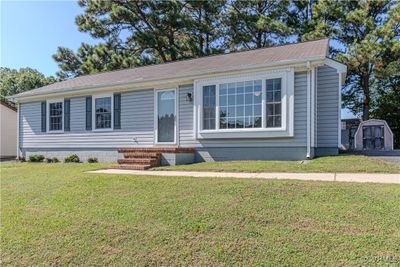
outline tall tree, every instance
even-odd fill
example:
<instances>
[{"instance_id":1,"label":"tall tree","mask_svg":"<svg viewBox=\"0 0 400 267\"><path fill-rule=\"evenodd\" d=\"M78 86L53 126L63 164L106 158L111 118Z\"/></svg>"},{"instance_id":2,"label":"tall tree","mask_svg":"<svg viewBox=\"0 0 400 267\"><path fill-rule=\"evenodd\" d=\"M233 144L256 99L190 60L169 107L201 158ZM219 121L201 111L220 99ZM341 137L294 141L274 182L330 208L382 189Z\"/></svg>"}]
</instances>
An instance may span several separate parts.
<instances>
[{"instance_id":1,"label":"tall tree","mask_svg":"<svg viewBox=\"0 0 400 267\"><path fill-rule=\"evenodd\" d=\"M381 60L377 67L372 86L374 93L372 99L372 109L371 116L374 118L385 119L391 128L394 134L394 143L396 148L400 148L400 43L399 39L391 38L392 33L399 35L400 23L400 2L397 8L391 10L389 16L389 20L381 30L384 37L382 41L382 53L380 56Z\"/></svg>"},{"instance_id":2,"label":"tall tree","mask_svg":"<svg viewBox=\"0 0 400 267\"><path fill-rule=\"evenodd\" d=\"M246 49L259 48L266 47L284 42L286 37L290 35L290 29L285 23L289 2L285 0L279 1L271 1L257 0L251 1L233 0L228 8L224 23L226 26L226 42L229 49L233 50L245 48Z\"/></svg>"},{"instance_id":3,"label":"tall tree","mask_svg":"<svg viewBox=\"0 0 400 267\"><path fill-rule=\"evenodd\" d=\"M222 22L221 18L226 6L226 0L207 1L189 0L185 0L185 11L191 19L187 29L192 36L192 42L191 46L193 56L199 56L213 54L222 52L222 44L223 30L221 26Z\"/></svg>"},{"instance_id":4,"label":"tall tree","mask_svg":"<svg viewBox=\"0 0 400 267\"><path fill-rule=\"evenodd\" d=\"M38 71L34 69L30 68L22 68L18 70L14 69L0 67L0 96L3 101L5 97L24 92L29 90L47 85L56 82L55 78L51 76L47 77Z\"/></svg>"},{"instance_id":5,"label":"tall tree","mask_svg":"<svg viewBox=\"0 0 400 267\"><path fill-rule=\"evenodd\" d=\"M196 1L192 0L178 1L159 1L155 0L137 1L120 0L115 1L79 0L79 4L85 11L75 19L80 31L88 33L95 39L100 40L100 44L92 46L83 43L76 54L70 49L59 47L57 53L53 57L59 64L61 71L57 74L62 78L67 78L79 75L106 70L111 70L147 64L157 62L165 62L188 58L220 52L216 47L215 43L219 37L219 28L216 22L219 18L219 14L225 5L225 0L211 1Z\"/></svg>"},{"instance_id":6,"label":"tall tree","mask_svg":"<svg viewBox=\"0 0 400 267\"><path fill-rule=\"evenodd\" d=\"M53 55L53 59L57 62L60 69L57 73L57 76L62 80L81 75L99 72L103 71L114 70L132 67L150 63L151 61L148 57L142 56L137 49L118 48L118 44L109 43L94 45L93 46L82 42L81 46L75 54L71 49L60 47L58 47L57 53Z\"/></svg>"},{"instance_id":7,"label":"tall tree","mask_svg":"<svg viewBox=\"0 0 400 267\"><path fill-rule=\"evenodd\" d=\"M392 0L375 0L343 1L327 0L323 1L303 0L292 3L292 14L300 14L297 18L291 17L290 22L301 40L317 39L323 37L330 37L334 44L331 48L331 55L348 66L348 74L343 95L344 105L357 114L361 114L364 120L368 120L371 107L371 87L375 80L375 74L382 66L382 54L385 49L385 43L394 43L399 42L398 16L399 2ZM400 59L390 58L392 62Z\"/></svg>"}]
</instances>

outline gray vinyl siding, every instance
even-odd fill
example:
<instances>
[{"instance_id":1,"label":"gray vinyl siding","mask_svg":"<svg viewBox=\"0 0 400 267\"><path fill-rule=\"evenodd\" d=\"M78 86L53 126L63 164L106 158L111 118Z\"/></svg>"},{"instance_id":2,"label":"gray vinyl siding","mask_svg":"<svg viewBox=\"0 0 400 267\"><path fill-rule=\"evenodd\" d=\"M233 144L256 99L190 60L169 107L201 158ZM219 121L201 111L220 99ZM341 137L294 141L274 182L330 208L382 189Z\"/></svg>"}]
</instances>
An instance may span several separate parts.
<instances>
[{"instance_id":1,"label":"gray vinyl siding","mask_svg":"<svg viewBox=\"0 0 400 267\"><path fill-rule=\"evenodd\" d=\"M319 67L317 71L317 123L316 127L317 143L317 147L324 148L332 147L337 148L338 146L338 119L339 97L338 93L339 75L336 70L330 67L325 66L323 67Z\"/></svg>"},{"instance_id":2,"label":"gray vinyl siding","mask_svg":"<svg viewBox=\"0 0 400 267\"><path fill-rule=\"evenodd\" d=\"M154 145L154 96L152 88L145 90L122 93L121 106L121 129L112 131L86 131L85 122L85 97L71 98L71 131L64 133L45 133L41 132L41 109L40 102L25 103L21 104L20 131L20 148L113 148L129 146L149 147Z\"/></svg>"},{"instance_id":3,"label":"gray vinyl siding","mask_svg":"<svg viewBox=\"0 0 400 267\"><path fill-rule=\"evenodd\" d=\"M199 148L214 147L294 147L304 147L306 144L306 138L307 130L306 126L307 120L306 118L307 106L306 96L307 78L306 72L297 72L295 75L294 102L294 137L270 139L248 139L244 138L236 139L200 140L195 140L193 129L193 103L186 101L186 96L188 92L193 92L193 86L191 85L182 86L180 89L180 117L179 121L180 125L179 129L180 139L180 145L184 147L195 147Z\"/></svg>"},{"instance_id":4,"label":"gray vinyl siding","mask_svg":"<svg viewBox=\"0 0 400 267\"><path fill-rule=\"evenodd\" d=\"M41 102L24 103L20 105L20 146L23 151L62 151L66 154L73 150L86 151L106 151L120 147L150 147L154 145L154 89L125 92L121 94L121 129L110 131L86 131L85 122L85 97L71 97L71 131L64 133L41 133ZM305 153L307 129L307 77L306 72L295 72L294 102L294 137L276 138L255 138L196 140L193 129L193 102L187 100L187 93L193 93L193 85L181 85L178 89L178 144L183 147L196 147L201 155L212 153L217 160L228 159L232 153L237 154L245 148L257 148L258 152L253 154L266 159L267 155L277 155L278 151L283 151L278 158L302 158ZM338 75L334 69L327 67L322 67L317 70L316 138L317 142L316 146L322 148L337 147L338 95ZM281 147L287 150L277 150ZM81 155L87 156L89 152ZM285 156L288 153L292 155Z\"/></svg>"}]
</instances>

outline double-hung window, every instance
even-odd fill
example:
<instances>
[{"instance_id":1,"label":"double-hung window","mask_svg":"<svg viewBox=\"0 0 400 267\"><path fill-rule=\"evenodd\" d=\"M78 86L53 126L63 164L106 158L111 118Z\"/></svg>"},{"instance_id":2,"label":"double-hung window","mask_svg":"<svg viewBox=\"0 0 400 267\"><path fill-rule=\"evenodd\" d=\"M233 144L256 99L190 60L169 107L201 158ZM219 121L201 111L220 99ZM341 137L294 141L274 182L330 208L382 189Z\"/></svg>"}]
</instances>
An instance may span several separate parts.
<instances>
[{"instance_id":1,"label":"double-hung window","mask_svg":"<svg viewBox=\"0 0 400 267\"><path fill-rule=\"evenodd\" d=\"M112 119L113 121L112 115L113 117L112 111L113 107L112 100L112 96L100 96L98 97L94 97L94 123L95 129L101 130L102 129L112 129Z\"/></svg>"},{"instance_id":2,"label":"double-hung window","mask_svg":"<svg viewBox=\"0 0 400 267\"><path fill-rule=\"evenodd\" d=\"M49 101L48 104L48 113L47 111L48 117L48 131L51 132L58 132L63 131L63 101Z\"/></svg>"},{"instance_id":3,"label":"double-hung window","mask_svg":"<svg viewBox=\"0 0 400 267\"><path fill-rule=\"evenodd\" d=\"M281 104L281 89L282 83L281 78L278 78L274 79L268 79L266 82L266 108L267 106L266 113L266 127L281 127L281 109L282 111Z\"/></svg>"}]
</instances>

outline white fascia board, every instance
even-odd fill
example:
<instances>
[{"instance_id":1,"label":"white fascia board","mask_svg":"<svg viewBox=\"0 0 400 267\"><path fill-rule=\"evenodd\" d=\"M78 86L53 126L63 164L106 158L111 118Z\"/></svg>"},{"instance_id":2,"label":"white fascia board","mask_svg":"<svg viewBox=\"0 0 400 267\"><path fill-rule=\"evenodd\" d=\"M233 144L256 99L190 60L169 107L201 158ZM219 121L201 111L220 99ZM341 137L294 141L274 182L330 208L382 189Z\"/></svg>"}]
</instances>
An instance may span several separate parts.
<instances>
[{"instance_id":1,"label":"white fascia board","mask_svg":"<svg viewBox=\"0 0 400 267\"><path fill-rule=\"evenodd\" d=\"M167 79L163 78L144 81L140 81L140 79L126 83L112 83L105 85L98 85L70 88L71 89L61 91L56 89L53 92L28 96L20 96L16 95L8 97L8 98L20 103L44 99L50 97L68 97L88 95L95 93L111 91L127 91L143 89L150 89L164 87L176 87L176 85L183 84L193 83L193 80L216 77L223 75L230 75L239 73L252 72L263 70L268 70L287 67L296 68L304 68L309 61L314 65L322 65L326 62L327 58L317 57L312 58L307 58L299 60L285 61L276 62L272 64L268 63L255 65L248 65L211 71L207 73L201 73Z\"/></svg>"}]
</instances>

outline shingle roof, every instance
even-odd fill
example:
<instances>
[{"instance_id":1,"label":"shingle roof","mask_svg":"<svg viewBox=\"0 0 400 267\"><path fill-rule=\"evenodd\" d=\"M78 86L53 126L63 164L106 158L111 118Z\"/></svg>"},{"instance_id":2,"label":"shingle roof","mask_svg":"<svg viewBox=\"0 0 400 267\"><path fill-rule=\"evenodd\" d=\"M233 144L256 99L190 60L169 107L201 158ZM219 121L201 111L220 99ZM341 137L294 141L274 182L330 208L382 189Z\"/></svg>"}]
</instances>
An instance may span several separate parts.
<instances>
[{"instance_id":1,"label":"shingle roof","mask_svg":"<svg viewBox=\"0 0 400 267\"><path fill-rule=\"evenodd\" d=\"M168 63L133 68L81 76L42 87L13 96L16 97L25 97L45 94L78 88L84 89L99 86L103 86L130 83L151 81L157 79L177 78L186 76L207 74L226 69L230 69L255 66L262 64L277 64L291 61L324 58L327 56L329 39L322 39L320 40L306 42L252 50L248 51L230 53L172 62Z\"/></svg>"}]
</instances>

